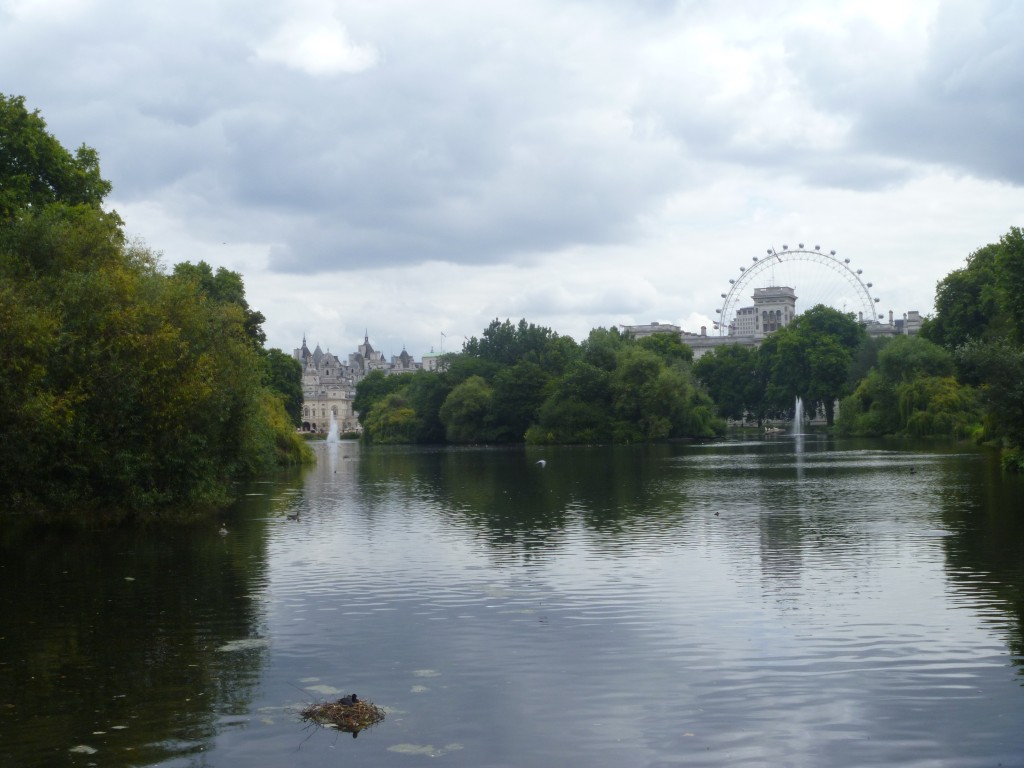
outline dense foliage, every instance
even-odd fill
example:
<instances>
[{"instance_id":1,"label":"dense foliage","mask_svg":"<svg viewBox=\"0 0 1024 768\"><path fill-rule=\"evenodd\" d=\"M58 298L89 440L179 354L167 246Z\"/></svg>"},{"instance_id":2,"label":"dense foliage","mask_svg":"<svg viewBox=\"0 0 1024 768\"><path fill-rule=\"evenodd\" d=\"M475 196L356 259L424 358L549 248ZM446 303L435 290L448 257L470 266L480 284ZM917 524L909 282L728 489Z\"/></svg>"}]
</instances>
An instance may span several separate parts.
<instances>
[{"instance_id":1,"label":"dense foliage","mask_svg":"<svg viewBox=\"0 0 1024 768\"><path fill-rule=\"evenodd\" d=\"M936 295L936 315L925 324L921 334L954 355L957 381L973 389L982 409L982 424L978 435L979 439L997 442L1005 446L1004 465L1024 471L1024 231L1018 227L1012 227L997 243L989 244L970 255L964 268L952 272L938 284Z\"/></svg>"},{"instance_id":2,"label":"dense foliage","mask_svg":"<svg viewBox=\"0 0 1024 768\"><path fill-rule=\"evenodd\" d=\"M375 371L358 384L355 404L368 439L375 442L530 443L633 442L678 437L706 437L722 431L723 423L715 416L712 402L691 377L691 352L677 337L667 334L635 341L614 330L595 329L583 344L523 320L516 324L496 319L477 337L467 340L461 353L447 356L442 372L391 376Z\"/></svg>"},{"instance_id":3,"label":"dense foliage","mask_svg":"<svg viewBox=\"0 0 1024 768\"><path fill-rule=\"evenodd\" d=\"M847 393L850 371L857 351L867 342L863 327L850 316L819 304L795 318L790 325L770 334L758 348L723 346L703 356L695 366L695 375L705 385L724 416L739 420L751 418L760 423L765 419L789 414L797 397L801 398L808 412L822 411L829 426L834 422L834 402Z\"/></svg>"},{"instance_id":4,"label":"dense foliage","mask_svg":"<svg viewBox=\"0 0 1024 768\"><path fill-rule=\"evenodd\" d=\"M281 362L281 353L263 350L262 315L248 308L240 275L204 265L180 265L167 275L152 252L123 238L120 219L100 206L111 185L100 177L96 153L84 146L73 156L46 132L42 118L25 110L23 99L0 96L0 433L0 501L6 509L54 509L118 515L219 505L230 499L230 481L285 463L301 461L309 452L297 436L285 405L295 399L301 372Z\"/></svg>"},{"instance_id":5,"label":"dense foliage","mask_svg":"<svg viewBox=\"0 0 1024 768\"><path fill-rule=\"evenodd\" d=\"M899 337L886 342L877 353L876 364L862 377L851 396L842 401L839 428L844 433L874 435L882 434L941 435L996 443L1005 447L1004 465L1024 470L1024 232L1014 226L997 243L986 245L968 256L966 266L947 275L937 285L934 316L927 319L918 337Z\"/></svg>"}]
</instances>

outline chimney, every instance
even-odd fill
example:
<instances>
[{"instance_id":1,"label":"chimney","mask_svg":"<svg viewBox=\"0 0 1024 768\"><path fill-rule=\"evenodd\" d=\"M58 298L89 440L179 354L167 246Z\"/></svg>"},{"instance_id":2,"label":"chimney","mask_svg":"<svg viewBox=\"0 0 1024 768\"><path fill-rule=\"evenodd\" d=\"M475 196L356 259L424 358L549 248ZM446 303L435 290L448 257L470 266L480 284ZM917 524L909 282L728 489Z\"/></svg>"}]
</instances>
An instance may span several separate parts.
<instances>
[{"instance_id":1,"label":"chimney","mask_svg":"<svg viewBox=\"0 0 1024 768\"><path fill-rule=\"evenodd\" d=\"M700 331L700 335L702 336L706 336L706 326L701 326Z\"/></svg>"}]
</instances>

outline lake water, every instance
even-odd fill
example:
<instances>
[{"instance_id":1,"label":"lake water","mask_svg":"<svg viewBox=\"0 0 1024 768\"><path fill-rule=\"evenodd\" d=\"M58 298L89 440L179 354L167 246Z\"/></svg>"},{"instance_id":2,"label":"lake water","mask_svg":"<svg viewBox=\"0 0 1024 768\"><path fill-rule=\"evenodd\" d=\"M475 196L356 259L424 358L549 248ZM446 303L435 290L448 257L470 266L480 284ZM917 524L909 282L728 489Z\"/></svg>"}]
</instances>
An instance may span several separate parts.
<instances>
[{"instance_id":1,"label":"lake water","mask_svg":"<svg viewBox=\"0 0 1024 768\"><path fill-rule=\"evenodd\" d=\"M300 476L254 484L223 518L189 526L135 526L92 532L30 528L4 520L0 542L0 766L419 766L1024 766L1024 492L1019 478L1002 478L991 454L971 448L846 441L807 434L695 445L523 449L368 449L354 443L318 444L319 465ZM297 711L352 691L386 709L387 719L356 737L303 723Z\"/></svg>"}]
</instances>

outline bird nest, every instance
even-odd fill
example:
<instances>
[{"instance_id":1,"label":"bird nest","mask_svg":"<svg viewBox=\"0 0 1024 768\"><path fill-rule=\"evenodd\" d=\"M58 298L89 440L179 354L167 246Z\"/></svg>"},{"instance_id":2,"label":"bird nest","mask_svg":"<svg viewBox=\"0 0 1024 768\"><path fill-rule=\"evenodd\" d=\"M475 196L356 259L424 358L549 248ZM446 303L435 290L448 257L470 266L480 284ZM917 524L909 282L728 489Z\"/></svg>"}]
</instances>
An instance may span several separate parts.
<instances>
[{"instance_id":1,"label":"bird nest","mask_svg":"<svg viewBox=\"0 0 1024 768\"><path fill-rule=\"evenodd\" d=\"M321 726L335 728L339 730L354 734L383 720L385 716L385 711L371 702L360 700L353 702L346 697L336 701L316 703L308 706L301 710L300 715L303 721L314 723Z\"/></svg>"}]
</instances>

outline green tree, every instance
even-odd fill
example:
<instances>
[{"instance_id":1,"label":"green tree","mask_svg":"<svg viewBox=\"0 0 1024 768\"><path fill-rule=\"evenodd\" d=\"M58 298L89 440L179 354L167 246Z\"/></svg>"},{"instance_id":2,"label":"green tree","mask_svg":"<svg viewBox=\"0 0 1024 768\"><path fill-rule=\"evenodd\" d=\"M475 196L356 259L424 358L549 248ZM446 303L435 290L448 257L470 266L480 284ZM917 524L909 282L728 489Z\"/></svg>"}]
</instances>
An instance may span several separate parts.
<instances>
[{"instance_id":1,"label":"green tree","mask_svg":"<svg viewBox=\"0 0 1024 768\"><path fill-rule=\"evenodd\" d=\"M440 409L451 390L450 382L447 375L423 371L419 371L414 374L401 377L407 380L406 386L400 390L416 414L418 422L418 430L414 439L417 443L442 443L445 439L445 428L439 416Z\"/></svg>"},{"instance_id":2,"label":"green tree","mask_svg":"<svg viewBox=\"0 0 1024 768\"><path fill-rule=\"evenodd\" d=\"M966 267L954 271L938 282L935 299L936 315L927 320L921 331L921 335L933 342L952 350L972 339L980 339L988 337L991 331L998 334L1002 325L997 280L997 259L1000 246L988 245L968 255Z\"/></svg>"},{"instance_id":3,"label":"green tree","mask_svg":"<svg viewBox=\"0 0 1024 768\"><path fill-rule=\"evenodd\" d=\"M378 443L409 443L414 442L420 427L416 413L407 400L400 392L393 392L385 395L370 406L365 422L365 429L371 440Z\"/></svg>"},{"instance_id":4,"label":"green tree","mask_svg":"<svg viewBox=\"0 0 1024 768\"><path fill-rule=\"evenodd\" d=\"M493 436L490 430L490 415L493 399L493 390L482 377L473 376L457 386L449 393L440 410L439 416L446 429L446 437L451 443L470 443L489 442Z\"/></svg>"},{"instance_id":5,"label":"green tree","mask_svg":"<svg viewBox=\"0 0 1024 768\"><path fill-rule=\"evenodd\" d=\"M675 333L656 333L636 341L638 346L656 354L669 366L687 365L693 363L693 351L688 345L684 344L679 334Z\"/></svg>"},{"instance_id":6,"label":"green tree","mask_svg":"<svg viewBox=\"0 0 1024 768\"><path fill-rule=\"evenodd\" d=\"M0 102L0 317L4 324L0 375L4 476L0 481L0 507L111 515L158 514L168 510L192 510L228 502L233 481L279 464L308 460L311 455L289 424L281 400L265 386L266 360L253 340L240 276L234 286L242 301L213 298L194 281L163 274L156 257L143 246L125 241L117 217L99 207L110 186L100 178L95 154L84 148L73 158L46 132L39 116L25 113L21 99Z\"/></svg>"},{"instance_id":7,"label":"green tree","mask_svg":"<svg viewBox=\"0 0 1024 768\"><path fill-rule=\"evenodd\" d=\"M1018 227L1011 227L1008 233L1000 238L996 256L996 272L1000 303L1008 316L1012 335L1018 343L1024 343L1024 230Z\"/></svg>"},{"instance_id":8,"label":"green tree","mask_svg":"<svg viewBox=\"0 0 1024 768\"><path fill-rule=\"evenodd\" d=\"M111 184L100 176L98 153L83 144L72 155L46 129L46 124L38 111L28 112L23 97L0 94L0 209L0 222L12 219L19 211L27 208L39 210L53 204L82 205L98 209L111 189Z\"/></svg>"},{"instance_id":9,"label":"green tree","mask_svg":"<svg viewBox=\"0 0 1024 768\"><path fill-rule=\"evenodd\" d=\"M612 376L610 372L582 360L578 360L569 366L565 374L551 383L550 391L539 409L537 422L527 430L526 437L528 443L579 443L606 442L611 440Z\"/></svg>"},{"instance_id":10,"label":"green tree","mask_svg":"<svg viewBox=\"0 0 1024 768\"><path fill-rule=\"evenodd\" d=\"M954 375L955 362L952 354L938 345L920 336L897 336L878 353L878 367L882 375L892 383L906 381L923 376L945 377Z\"/></svg>"},{"instance_id":11,"label":"green tree","mask_svg":"<svg viewBox=\"0 0 1024 768\"><path fill-rule=\"evenodd\" d=\"M790 325L770 335L762 345L758 353L770 362L770 375L765 398L777 407L800 396L807 409L823 409L828 425L833 425L835 402L848 393L848 373L855 351L866 337L863 327L851 316L822 305L818 305L796 317Z\"/></svg>"},{"instance_id":12,"label":"green tree","mask_svg":"<svg viewBox=\"0 0 1024 768\"><path fill-rule=\"evenodd\" d=\"M357 414L364 431L367 427L367 419L372 408L378 401L402 388L406 382L399 376L388 376L383 371L375 370L366 375L356 386L356 393L353 403L353 407Z\"/></svg>"},{"instance_id":13,"label":"green tree","mask_svg":"<svg viewBox=\"0 0 1024 768\"><path fill-rule=\"evenodd\" d=\"M200 292L214 302L233 304L241 308L243 315L243 324L246 334L256 348L262 349L266 339L262 326L265 319L263 314L250 308L246 299L243 279L239 273L218 266L216 274L204 260L194 265L186 261L175 265L173 272L174 278L191 281Z\"/></svg>"},{"instance_id":14,"label":"green tree","mask_svg":"<svg viewBox=\"0 0 1024 768\"><path fill-rule=\"evenodd\" d=\"M493 408L492 417L494 428L494 438L501 442L517 442L523 440L527 430L536 420L540 407L543 403L551 377L538 364L528 360L521 360L514 365L502 369L493 377Z\"/></svg>"},{"instance_id":15,"label":"green tree","mask_svg":"<svg viewBox=\"0 0 1024 768\"><path fill-rule=\"evenodd\" d=\"M764 399L764 381L758 374L756 349L732 343L714 349L702 356L694 365L694 376L704 384L722 417L738 420L753 416L760 425L762 404Z\"/></svg>"},{"instance_id":16,"label":"green tree","mask_svg":"<svg viewBox=\"0 0 1024 768\"><path fill-rule=\"evenodd\" d=\"M298 427L301 423L301 410L304 397L302 386L302 368L300 363L293 357L276 348L265 349L265 382L268 388L279 395L293 426Z\"/></svg>"}]
</instances>

